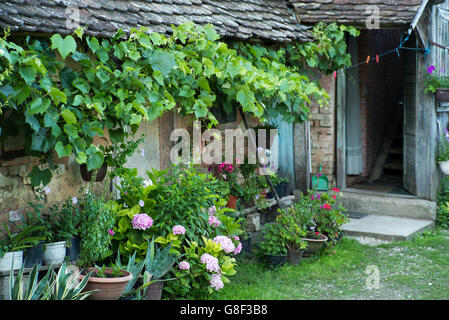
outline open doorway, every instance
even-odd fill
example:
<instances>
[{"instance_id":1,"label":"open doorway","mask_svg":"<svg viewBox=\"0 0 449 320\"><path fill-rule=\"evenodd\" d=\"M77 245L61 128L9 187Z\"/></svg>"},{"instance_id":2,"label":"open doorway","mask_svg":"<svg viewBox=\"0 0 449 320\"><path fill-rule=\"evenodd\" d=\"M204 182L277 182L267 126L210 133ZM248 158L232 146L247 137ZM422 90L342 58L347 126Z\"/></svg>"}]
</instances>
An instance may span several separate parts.
<instances>
[{"instance_id":1,"label":"open doorway","mask_svg":"<svg viewBox=\"0 0 449 320\"><path fill-rule=\"evenodd\" d=\"M354 63L370 58L374 59L357 67L351 68L346 71L346 107L345 116L346 142L346 187L375 192L410 195L404 186L404 133L403 129L404 119L404 75L405 55L394 52L383 56L382 54L397 46L401 40L402 30L363 30L358 38L351 38L348 42L348 47Z\"/></svg>"}]
</instances>

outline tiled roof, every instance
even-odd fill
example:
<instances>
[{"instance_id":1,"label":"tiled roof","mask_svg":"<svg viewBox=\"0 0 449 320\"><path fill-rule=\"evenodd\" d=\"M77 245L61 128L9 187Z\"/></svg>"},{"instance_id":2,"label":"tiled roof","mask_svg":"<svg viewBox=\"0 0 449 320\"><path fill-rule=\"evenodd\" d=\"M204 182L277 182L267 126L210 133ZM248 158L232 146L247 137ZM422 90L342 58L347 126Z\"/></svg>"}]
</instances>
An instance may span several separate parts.
<instances>
[{"instance_id":1,"label":"tiled roof","mask_svg":"<svg viewBox=\"0 0 449 320\"><path fill-rule=\"evenodd\" d=\"M137 1L116 0L0 0L0 27L10 27L12 31L55 33L67 34L73 32L72 28L76 11L70 8L79 9L79 24L85 29L85 33L96 36L110 37L121 27L126 33L133 27L139 28L144 25L150 32L169 33L171 24L178 25L188 21L192 21L199 24L212 23L222 36L242 39L255 38L274 41L290 41L294 40L305 41L310 40L310 35L303 26L299 25L293 10L287 6L288 0L143 0Z\"/></svg>"},{"instance_id":2,"label":"tiled roof","mask_svg":"<svg viewBox=\"0 0 449 320\"><path fill-rule=\"evenodd\" d=\"M408 24L412 21L421 3L421 0L290 0L296 11L301 23L314 24L320 21L329 22L336 22L348 24L361 25L365 25L368 17L372 15L374 11L367 10L369 6L376 6L379 10L379 19L380 27L385 26L396 26Z\"/></svg>"}]
</instances>

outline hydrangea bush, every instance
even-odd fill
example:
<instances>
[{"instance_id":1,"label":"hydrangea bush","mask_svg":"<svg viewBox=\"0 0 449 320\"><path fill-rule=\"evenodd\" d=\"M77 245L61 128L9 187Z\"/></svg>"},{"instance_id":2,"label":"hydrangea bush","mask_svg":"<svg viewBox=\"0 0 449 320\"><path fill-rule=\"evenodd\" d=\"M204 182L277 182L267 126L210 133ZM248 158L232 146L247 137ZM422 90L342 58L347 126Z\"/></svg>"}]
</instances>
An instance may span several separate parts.
<instances>
[{"instance_id":1,"label":"hydrangea bush","mask_svg":"<svg viewBox=\"0 0 449 320\"><path fill-rule=\"evenodd\" d=\"M137 259L141 259L146 255L148 239L155 237L155 242L164 247L171 245L171 252L180 256L180 262L167 274L167 278L178 278L174 281L167 281L164 286L165 293L171 298L187 297L196 298L219 289L229 282L228 276L235 274L235 256L240 253L242 245L239 238L242 231L237 219L230 215L234 210L226 207L226 195L230 190L223 190L223 185L209 173L203 173L199 167L176 165L168 170L147 172L148 179L138 177L135 169L123 170L119 187L120 195L118 202L121 206L113 231L112 246L125 259L136 252Z\"/></svg>"}]
</instances>

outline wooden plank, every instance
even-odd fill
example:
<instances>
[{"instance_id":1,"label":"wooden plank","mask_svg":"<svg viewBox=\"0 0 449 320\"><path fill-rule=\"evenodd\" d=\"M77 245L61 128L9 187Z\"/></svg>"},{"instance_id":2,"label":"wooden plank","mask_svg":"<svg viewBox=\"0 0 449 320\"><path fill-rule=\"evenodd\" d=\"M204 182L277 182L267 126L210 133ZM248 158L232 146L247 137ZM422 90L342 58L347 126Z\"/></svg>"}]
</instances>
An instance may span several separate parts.
<instances>
[{"instance_id":1,"label":"wooden plank","mask_svg":"<svg viewBox=\"0 0 449 320\"><path fill-rule=\"evenodd\" d=\"M170 135L174 128L174 119L173 112L166 112L158 119L159 135L159 142L160 164L160 169L162 170L167 168L171 165L170 152L171 148L174 146L174 142L170 141Z\"/></svg>"},{"instance_id":2,"label":"wooden plank","mask_svg":"<svg viewBox=\"0 0 449 320\"><path fill-rule=\"evenodd\" d=\"M346 74L344 70L339 70L337 73L337 103L336 107L337 121L337 130L336 137L337 135L336 158L336 183L339 188L346 188L346 123L345 119L346 109Z\"/></svg>"}]
</instances>

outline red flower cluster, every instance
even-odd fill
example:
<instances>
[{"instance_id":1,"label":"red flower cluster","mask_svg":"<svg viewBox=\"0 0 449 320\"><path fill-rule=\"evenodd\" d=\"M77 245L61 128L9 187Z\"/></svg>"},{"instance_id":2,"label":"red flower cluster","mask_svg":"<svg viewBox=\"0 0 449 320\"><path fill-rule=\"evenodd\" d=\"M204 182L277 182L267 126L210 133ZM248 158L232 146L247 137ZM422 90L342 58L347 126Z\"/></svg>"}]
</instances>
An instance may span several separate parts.
<instances>
[{"instance_id":1,"label":"red flower cluster","mask_svg":"<svg viewBox=\"0 0 449 320\"><path fill-rule=\"evenodd\" d=\"M234 169L232 164L225 163L221 163L219 166L219 172L223 171L224 170L228 172L228 173L232 173Z\"/></svg>"},{"instance_id":2,"label":"red flower cluster","mask_svg":"<svg viewBox=\"0 0 449 320\"><path fill-rule=\"evenodd\" d=\"M321 206L319 207L322 209L330 210L333 208L328 204L327 203Z\"/></svg>"}]
</instances>

